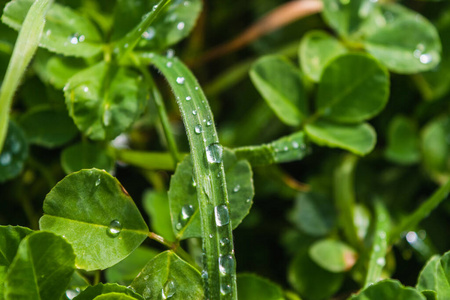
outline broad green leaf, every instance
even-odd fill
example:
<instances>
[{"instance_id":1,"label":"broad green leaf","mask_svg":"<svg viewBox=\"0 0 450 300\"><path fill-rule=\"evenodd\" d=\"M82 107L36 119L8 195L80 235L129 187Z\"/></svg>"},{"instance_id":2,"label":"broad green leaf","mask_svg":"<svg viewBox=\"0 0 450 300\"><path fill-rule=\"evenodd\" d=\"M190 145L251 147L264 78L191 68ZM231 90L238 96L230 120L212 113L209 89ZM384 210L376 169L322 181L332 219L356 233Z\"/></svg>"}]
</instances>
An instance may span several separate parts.
<instances>
[{"instance_id":1,"label":"broad green leaf","mask_svg":"<svg viewBox=\"0 0 450 300\"><path fill-rule=\"evenodd\" d=\"M35 232L24 238L20 244L16 255L8 271L5 282L5 298L9 300L29 299L53 300L58 299L62 296L70 280L75 268L75 255L71 246L66 240L52 233L46 232Z\"/></svg>"},{"instance_id":2,"label":"broad green leaf","mask_svg":"<svg viewBox=\"0 0 450 300\"><path fill-rule=\"evenodd\" d=\"M305 135L303 131L299 131L295 133L281 138L270 143L256 146L247 146L231 149L239 159L245 159L249 161L252 166L257 166L296 161L301 159L306 156L309 150L306 143Z\"/></svg>"},{"instance_id":3,"label":"broad green leaf","mask_svg":"<svg viewBox=\"0 0 450 300\"><path fill-rule=\"evenodd\" d=\"M376 142L376 134L372 126L366 123L351 125L333 123L323 120L319 120L311 124L307 124L305 127L305 131L309 138L318 145L336 148L334 147L345 149L362 156L371 152L375 146Z\"/></svg>"},{"instance_id":4,"label":"broad green leaf","mask_svg":"<svg viewBox=\"0 0 450 300\"><path fill-rule=\"evenodd\" d=\"M156 233L162 236L166 239L171 241L175 241L175 236L172 229L172 225L170 213L169 201L168 196L166 192L161 192L149 190L143 195L143 205L145 210L150 217L151 229Z\"/></svg>"},{"instance_id":5,"label":"broad green leaf","mask_svg":"<svg viewBox=\"0 0 450 300\"><path fill-rule=\"evenodd\" d=\"M323 71L326 65L332 60L338 56L347 53L347 48L335 38L326 32L322 31L309 31L302 39L299 50L299 58L302 69L305 75L315 82L319 82Z\"/></svg>"},{"instance_id":6,"label":"broad green leaf","mask_svg":"<svg viewBox=\"0 0 450 300\"><path fill-rule=\"evenodd\" d=\"M350 36L358 31L365 20L369 18L373 10L376 1L368 0L324 0L324 6L322 14L326 22L341 35L345 37Z\"/></svg>"},{"instance_id":7,"label":"broad green leaf","mask_svg":"<svg viewBox=\"0 0 450 300\"><path fill-rule=\"evenodd\" d=\"M114 293L119 293L124 295L129 296L133 299L143 300L142 296L138 295L133 289L122 286L115 284L105 284L101 283L94 286L91 286L87 288L76 297L75 296L74 300L93 300L98 296L103 294Z\"/></svg>"},{"instance_id":8,"label":"broad green leaf","mask_svg":"<svg viewBox=\"0 0 450 300\"><path fill-rule=\"evenodd\" d=\"M363 121L371 118L379 113L387 103L389 95L389 74L385 68L374 59L367 55L363 54L347 54L338 57L333 60L325 67L318 87L317 104L317 110L316 114L337 122L352 123Z\"/></svg>"},{"instance_id":9,"label":"broad green leaf","mask_svg":"<svg viewBox=\"0 0 450 300\"><path fill-rule=\"evenodd\" d=\"M9 123L8 131L3 149L1 150L0 159L0 182L3 182L13 178L19 175L23 168L25 160L28 158L28 141L27 141L24 133L21 128L11 121Z\"/></svg>"},{"instance_id":10,"label":"broad green leaf","mask_svg":"<svg viewBox=\"0 0 450 300\"><path fill-rule=\"evenodd\" d=\"M379 299L388 300L426 300L425 296L415 289L409 287L405 287L396 280L391 280L390 279L386 280L380 281L368 287L363 290L358 294L351 297L350 299L355 300L381 300Z\"/></svg>"},{"instance_id":11,"label":"broad green leaf","mask_svg":"<svg viewBox=\"0 0 450 300\"><path fill-rule=\"evenodd\" d=\"M132 300L136 299L136 298L119 293L107 293L109 294L100 295L93 299L96 300Z\"/></svg>"},{"instance_id":12,"label":"broad green leaf","mask_svg":"<svg viewBox=\"0 0 450 300\"><path fill-rule=\"evenodd\" d=\"M64 145L75 137L78 133L78 131L72 120L68 115L65 107L60 108L56 108L49 106L40 106L32 109L23 114L19 121L22 128L27 136L29 143L49 148L52 148Z\"/></svg>"},{"instance_id":13,"label":"broad green leaf","mask_svg":"<svg viewBox=\"0 0 450 300\"><path fill-rule=\"evenodd\" d=\"M77 73L89 66L83 58L69 57L54 55L46 50L44 49L39 49L34 60L33 66L41 80L52 85L57 89L61 89L65 86L69 79Z\"/></svg>"},{"instance_id":14,"label":"broad green leaf","mask_svg":"<svg viewBox=\"0 0 450 300\"><path fill-rule=\"evenodd\" d=\"M70 146L64 149L61 154L61 163L62 167L66 174L68 174L84 169L94 168L103 169L110 173L114 168L114 160L103 147L98 144L91 143L87 142L82 142Z\"/></svg>"},{"instance_id":15,"label":"broad green leaf","mask_svg":"<svg viewBox=\"0 0 450 300\"><path fill-rule=\"evenodd\" d=\"M358 255L355 250L346 244L340 241L331 239L324 239L316 242L309 248L309 254L312 260L318 265L327 270L331 272L336 273L347 271L351 269L354 265L358 259Z\"/></svg>"},{"instance_id":16,"label":"broad green leaf","mask_svg":"<svg viewBox=\"0 0 450 300\"><path fill-rule=\"evenodd\" d=\"M151 259L160 252L156 250L151 248L141 246L135 250L126 258L122 261L112 267L107 269L105 273L105 276L108 282L121 284L124 285L129 285L147 263Z\"/></svg>"},{"instance_id":17,"label":"broad green leaf","mask_svg":"<svg viewBox=\"0 0 450 300\"><path fill-rule=\"evenodd\" d=\"M270 107L281 121L288 125L295 126L299 125L303 119L307 116L308 110L307 99L300 75L300 71L293 66L286 58L279 56L265 56L254 63L250 71L250 78L257 89Z\"/></svg>"},{"instance_id":18,"label":"broad green leaf","mask_svg":"<svg viewBox=\"0 0 450 300\"><path fill-rule=\"evenodd\" d=\"M133 69L126 67L119 67L101 62L74 75L68 82L64 89L65 91L66 103L70 115L79 129L90 138L96 140L113 139L131 126L131 125L143 111L147 99L148 93L142 75Z\"/></svg>"},{"instance_id":19,"label":"broad green leaf","mask_svg":"<svg viewBox=\"0 0 450 300\"><path fill-rule=\"evenodd\" d=\"M301 296L312 300L322 300L331 297L334 293L338 291L341 286L344 279L344 273L333 273L326 270L317 265L309 256L307 248L304 248L299 250L292 262L290 263L288 271L288 279L293 288L300 293Z\"/></svg>"},{"instance_id":20,"label":"broad green leaf","mask_svg":"<svg viewBox=\"0 0 450 300\"><path fill-rule=\"evenodd\" d=\"M148 233L148 229L139 211L129 195L120 183L113 177L106 172L95 169L78 171L67 176L55 186L45 198L43 207L44 215L40 220L40 228L64 236L72 245L77 256L76 264L78 268L89 270L105 269L112 266L125 258L144 241Z\"/></svg>"},{"instance_id":21,"label":"broad green leaf","mask_svg":"<svg viewBox=\"0 0 450 300\"><path fill-rule=\"evenodd\" d=\"M416 124L408 118L401 116L397 116L390 122L387 139L387 148L385 151L386 158L397 163L407 165L416 163L420 160L419 143L419 137Z\"/></svg>"},{"instance_id":22,"label":"broad green leaf","mask_svg":"<svg viewBox=\"0 0 450 300\"><path fill-rule=\"evenodd\" d=\"M299 229L308 234L314 236L322 236L328 234L335 224L335 210L332 201L322 194L314 192L310 192L308 193L303 193L299 194L296 200L294 208L290 214L289 218Z\"/></svg>"},{"instance_id":23,"label":"broad green leaf","mask_svg":"<svg viewBox=\"0 0 450 300\"><path fill-rule=\"evenodd\" d=\"M22 239L33 232L32 230L24 227L16 226L0 226L0 266L8 267L11 263L13 259L16 254L17 250Z\"/></svg>"},{"instance_id":24,"label":"broad green leaf","mask_svg":"<svg viewBox=\"0 0 450 300\"><path fill-rule=\"evenodd\" d=\"M237 276L238 294L239 299L244 300L284 300L283 293L281 287L267 279L261 277L254 274L240 274Z\"/></svg>"},{"instance_id":25,"label":"broad green leaf","mask_svg":"<svg viewBox=\"0 0 450 300\"><path fill-rule=\"evenodd\" d=\"M135 289L137 293L141 294L145 299L162 296L162 299L181 300L194 300L203 299L204 294L203 289L202 277L198 271L171 251L165 251L152 259L144 268L131 284L131 287Z\"/></svg>"},{"instance_id":26,"label":"broad green leaf","mask_svg":"<svg viewBox=\"0 0 450 300\"><path fill-rule=\"evenodd\" d=\"M95 25L87 18L68 7L55 3L50 8L47 14L46 21L42 37L39 44L50 51L65 55L87 57L93 56L100 53L103 47L101 37ZM20 30L29 7L33 4L34 0L15 0L8 3L5 8L2 17L2 21L16 30Z\"/></svg>"},{"instance_id":27,"label":"broad green leaf","mask_svg":"<svg viewBox=\"0 0 450 300\"><path fill-rule=\"evenodd\" d=\"M186 156L184 160L180 163L171 179L169 193L168 192L173 231L176 233L177 238L201 237L201 230L197 197L197 192L195 187L197 183L193 175L193 170L190 156ZM238 160L234 154L229 150L225 150L223 154L223 160L227 183L227 188L230 205L230 219L234 230L238 226L249 212L254 194L254 190L251 167L247 161L243 160ZM212 187L206 186L203 192L207 194L211 193Z\"/></svg>"},{"instance_id":28,"label":"broad green leaf","mask_svg":"<svg viewBox=\"0 0 450 300\"><path fill-rule=\"evenodd\" d=\"M403 7L399 10L398 5L393 4L389 4L382 7L381 20L379 16L377 23L379 26L373 27L372 31L366 38L364 42L366 50L392 71L399 73L406 74L416 73L430 70L437 66L440 62L441 46L439 35L435 27L426 19L418 13L410 11Z\"/></svg>"},{"instance_id":29,"label":"broad green leaf","mask_svg":"<svg viewBox=\"0 0 450 300\"><path fill-rule=\"evenodd\" d=\"M423 291L428 290L437 292L443 296L450 295L450 286L448 281L446 280L444 271L440 262L441 256L435 255L429 259L419 274L417 283L416 287L419 291Z\"/></svg>"},{"instance_id":30,"label":"broad green leaf","mask_svg":"<svg viewBox=\"0 0 450 300\"><path fill-rule=\"evenodd\" d=\"M450 127L450 119L449 115L444 117L433 120L427 124L421 133L421 147L425 166L433 173L437 174L437 176L444 176L449 179L450 173L450 145L449 141Z\"/></svg>"}]
</instances>

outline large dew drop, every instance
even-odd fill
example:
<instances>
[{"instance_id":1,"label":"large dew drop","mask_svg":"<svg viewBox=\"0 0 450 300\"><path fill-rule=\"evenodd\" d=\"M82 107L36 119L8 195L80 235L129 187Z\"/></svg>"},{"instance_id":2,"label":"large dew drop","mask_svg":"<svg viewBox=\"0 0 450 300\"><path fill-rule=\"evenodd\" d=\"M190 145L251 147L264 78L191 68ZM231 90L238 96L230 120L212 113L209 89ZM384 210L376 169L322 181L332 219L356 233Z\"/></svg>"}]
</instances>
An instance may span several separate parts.
<instances>
[{"instance_id":1,"label":"large dew drop","mask_svg":"<svg viewBox=\"0 0 450 300\"><path fill-rule=\"evenodd\" d=\"M222 226L227 225L230 221L230 219L228 209L229 208L225 205L219 205L214 208L216 225L218 226Z\"/></svg>"},{"instance_id":2,"label":"large dew drop","mask_svg":"<svg viewBox=\"0 0 450 300\"><path fill-rule=\"evenodd\" d=\"M107 230L107 234L111 237L113 238L117 237L120 233L123 227L119 220L113 220L109 225Z\"/></svg>"},{"instance_id":3,"label":"large dew drop","mask_svg":"<svg viewBox=\"0 0 450 300\"><path fill-rule=\"evenodd\" d=\"M168 280L162 289L162 297L164 300L167 299L171 298L175 293L176 291L176 284L174 280Z\"/></svg>"},{"instance_id":4,"label":"large dew drop","mask_svg":"<svg viewBox=\"0 0 450 300\"><path fill-rule=\"evenodd\" d=\"M208 162L211 163L221 163L223 158L223 147L218 143L213 143L206 147L206 157Z\"/></svg>"},{"instance_id":5,"label":"large dew drop","mask_svg":"<svg viewBox=\"0 0 450 300\"><path fill-rule=\"evenodd\" d=\"M231 286L227 284L221 284L220 289L222 295L227 295L231 293Z\"/></svg>"},{"instance_id":6,"label":"large dew drop","mask_svg":"<svg viewBox=\"0 0 450 300\"><path fill-rule=\"evenodd\" d=\"M234 259L232 255L221 255L219 258L219 270L222 275L226 275L231 274L234 268Z\"/></svg>"}]
</instances>

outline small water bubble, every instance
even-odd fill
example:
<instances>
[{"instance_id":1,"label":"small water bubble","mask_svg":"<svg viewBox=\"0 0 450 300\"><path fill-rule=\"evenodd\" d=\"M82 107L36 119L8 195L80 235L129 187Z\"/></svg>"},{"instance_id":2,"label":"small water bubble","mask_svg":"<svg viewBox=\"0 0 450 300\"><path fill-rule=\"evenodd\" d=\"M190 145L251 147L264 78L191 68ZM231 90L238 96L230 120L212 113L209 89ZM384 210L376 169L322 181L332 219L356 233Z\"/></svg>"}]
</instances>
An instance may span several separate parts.
<instances>
[{"instance_id":1,"label":"small water bubble","mask_svg":"<svg viewBox=\"0 0 450 300\"><path fill-rule=\"evenodd\" d=\"M386 237L386 232L382 231L381 230L378 234L379 237L383 239L387 238Z\"/></svg>"},{"instance_id":2,"label":"small water bubble","mask_svg":"<svg viewBox=\"0 0 450 300\"><path fill-rule=\"evenodd\" d=\"M122 225L119 220L114 220L112 221L111 221L107 229L107 233L109 236L114 238L118 236L120 233L122 229Z\"/></svg>"},{"instance_id":3,"label":"small water bubble","mask_svg":"<svg viewBox=\"0 0 450 300\"><path fill-rule=\"evenodd\" d=\"M177 29L179 30L183 30L185 26L185 23L183 22L179 22L177 25Z\"/></svg>"},{"instance_id":4,"label":"small water bubble","mask_svg":"<svg viewBox=\"0 0 450 300\"><path fill-rule=\"evenodd\" d=\"M175 226L178 231L180 231L183 227L183 226L181 223L177 223L176 226Z\"/></svg>"},{"instance_id":5,"label":"small water bubble","mask_svg":"<svg viewBox=\"0 0 450 300\"><path fill-rule=\"evenodd\" d=\"M66 294L65 292L67 298L69 299L73 299L80 293L80 289L78 288L74 289L70 289L66 290Z\"/></svg>"},{"instance_id":6,"label":"small water bubble","mask_svg":"<svg viewBox=\"0 0 450 300\"><path fill-rule=\"evenodd\" d=\"M415 231L411 231L406 234L406 239L408 243L412 244L416 242L417 242L418 238L418 236Z\"/></svg>"},{"instance_id":7,"label":"small water bubble","mask_svg":"<svg viewBox=\"0 0 450 300\"><path fill-rule=\"evenodd\" d=\"M214 236L213 234L210 234L209 237L210 238L212 239Z\"/></svg>"},{"instance_id":8,"label":"small water bubble","mask_svg":"<svg viewBox=\"0 0 450 300\"><path fill-rule=\"evenodd\" d=\"M385 265L385 258L383 257L379 257L376 262L378 264L376 265L383 266Z\"/></svg>"},{"instance_id":9,"label":"small water bubble","mask_svg":"<svg viewBox=\"0 0 450 300\"><path fill-rule=\"evenodd\" d=\"M230 240L229 239L225 237L226 238L222 238L220 241L220 245L223 247L229 244L230 242Z\"/></svg>"},{"instance_id":10,"label":"small water bubble","mask_svg":"<svg viewBox=\"0 0 450 300\"><path fill-rule=\"evenodd\" d=\"M194 130L196 134L201 134L203 130L202 131L202 126L199 124L195 126Z\"/></svg>"},{"instance_id":11,"label":"small water bubble","mask_svg":"<svg viewBox=\"0 0 450 300\"><path fill-rule=\"evenodd\" d=\"M152 27L148 27L146 31L144 31L143 35L142 33L142 37L147 40L149 40L153 39L156 33L155 29Z\"/></svg>"},{"instance_id":12,"label":"small water bubble","mask_svg":"<svg viewBox=\"0 0 450 300\"><path fill-rule=\"evenodd\" d=\"M234 259L232 255L228 254L229 255L221 255L219 258L219 270L222 275L226 275L231 274L234 268Z\"/></svg>"},{"instance_id":13,"label":"small water bubble","mask_svg":"<svg viewBox=\"0 0 450 300\"><path fill-rule=\"evenodd\" d=\"M184 84L185 80L185 78L183 77L177 77L176 82L181 85Z\"/></svg>"},{"instance_id":14,"label":"small water bubble","mask_svg":"<svg viewBox=\"0 0 450 300\"><path fill-rule=\"evenodd\" d=\"M286 146L282 149L286 152L289 151L289 147Z\"/></svg>"},{"instance_id":15,"label":"small water bubble","mask_svg":"<svg viewBox=\"0 0 450 300\"><path fill-rule=\"evenodd\" d=\"M195 187L197 186L197 184L194 177L192 177L192 186Z\"/></svg>"},{"instance_id":16,"label":"small water bubble","mask_svg":"<svg viewBox=\"0 0 450 300\"><path fill-rule=\"evenodd\" d=\"M180 220L185 222L185 221L189 220L192 216L194 214L195 210L193 206L189 204L187 204L183 206L180 212Z\"/></svg>"},{"instance_id":17,"label":"small water bubble","mask_svg":"<svg viewBox=\"0 0 450 300\"><path fill-rule=\"evenodd\" d=\"M143 276L145 277L142 279L147 280L149 279L149 275L145 275L147 276Z\"/></svg>"},{"instance_id":18,"label":"small water bubble","mask_svg":"<svg viewBox=\"0 0 450 300\"><path fill-rule=\"evenodd\" d=\"M136 289L135 291L134 287L132 287L131 285L126 287L132 291L132 292L136 293Z\"/></svg>"},{"instance_id":19,"label":"small water bubble","mask_svg":"<svg viewBox=\"0 0 450 300\"><path fill-rule=\"evenodd\" d=\"M212 125L212 121L210 120L208 120L206 124L207 126L211 126Z\"/></svg>"},{"instance_id":20,"label":"small water bubble","mask_svg":"<svg viewBox=\"0 0 450 300\"><path fill-rule=\"evenodd\" d=\"M239 191L240 189L240 185L238 184L233 188L233 192L235 192L235 193Z\"/></svg>"},{"instance_id":21,"label":"small water bubble","mask_svg":"<svg viewBox=\"0 0 450 300\"><path fill-rule=\"evenodd\" d=\"M52 33L50 29L46 31L46 36L50 36Z\"/></svg>"},{"instance_id":22,"label":"small water bubble","mask_svg":"<svg viewBox=\"0 0 450 300\"><path fill-rule=\"evenodd\" d=\"M298 149L299 148L299 144L295 141L292 142L292 146L294 149Z\"/></svg>"},{"instance_id":23,"label":"small water bubble","mask_svg":"<svg viewBox=\"0 0 450 300\"><path fill-rule=\"evenodd\" d=\"M95 186L99 186L101 182L101 178L100 177L96 180L95 185Z\"/></svg>"},{"instance_id":24,"label":"small water bubble","mask_svg":"<svg viewBox=\"0 0 450 300\"><path fill-rule=\"evenodd\" d=\"M70 43L75 45L79 43L79 42L83 42L85 40L85 36L83 35L81 35L77 33L74 34L69 37L69 39Z\"/></svg>"},{"instance_id":25,"label":"small water bubble","mask_svg":"<svg viewBox=\"0 0 450 300\"><path fill-rule=\"evenodd\" d=\"M203 189L205 193L208 198L208 199L212 199L213 189L211 180L209 176L206 176L205 179L203 186Z\"/></svg>"},{"instance_id":26,"label":"small water bubble","mask_svg":"<svg viewBox=\"0 0 450 300\"><path fill-rule=\"evenodd\" d=\"M196 85L195 90L199 90L199 87L197 86Z\"/></svg>"},{"instance_id":27,"label":"small water bubble","mask_svg":"<svg viewBox=\"0 0 450 300\"><path fill-rule=\"evenodd\" d=\"M223 159L223 147L218 143L213 143L206 147L206 157L208 162L211 163L221 163Z\"/></svg>"},{"instance_id":28,"label":"small water bubble","mask_svg":"<svg viewBox=\"0 0 450 300\"><path fill-rule=\"evenodd\" d=\"M11 154L7 152L3 152L0 157L0 165L1 165L5 166L11 163L12 159L12 155Z\"/></svg>"},{"instance_id":29,"label":"small water bubble","mask_svg":"<svg viewBox=\"0 0 450 300\"><path fill-rule=\"evenodd\" d=\"M172 49L168 49L166 53L166 57L169 59L173 58L175 54L175 51Z\"/></svg>"},{"instance_id":30,"label":"small water bubble","mask_svg":"<svg viewBox=\"0 0 450 300\"><path fill-rule=\"evenodd\" d=\"M376 252L380 251L380 246L379 245L375 245L374 247L374 251Z\"/></svg>"},{"instance_id":31,"label":"small water bubble","mask_svg":"<svg viewBox=\"0 0 450 300\"><path fill-rule=\"evenodd\" d=\"M185 101L190 101L192 98L189 96L188 95L185 99L187 100Z\"/></svg>"},{"instance_id":32,"label":"small water bubble","mask_svg":"<svg viewBox=\"0 0 450 300\"><path fill-rule=\"evenodd\" d=\"M246 203L249 203L251 200L249 197L246 201Z\"/></svg>"},{"instance_id":33,"label":"small water bubble","mask_svg":"<svg viewBox=\"0 0 450 300\"><path fill-rule=\"evenodd\" d=\"M419 59L422 64L428 64L432 62L432 55L427 53L428 54L422 54Z\"/></svg>"},{"instance_id":34,"label":"small water bubble","mask_svg":"<svg viewBox=\"0 0 450 300\"><path fill-rule=\"evenodd\" d=\"M201 273L201 276L205 282L208 278L208 272L205 270L204 269Z\"/></svg>"},{"instance_id":35,"label":"small water bubble","mask_svg":"<svg viewBox=\"0 0 450 300\"><path fill-rule=\"evenodd\" d=\"M229 224L230 219L229 214L228 207L225 205L219 205L214 208L216 225L219 226L223 226Z\"/></svg>"},{"instance_id":36,"label":"small water bubble","mask_svg":"<svg viewBox=\"0 0 450 300\"><path fill-rule=\"evenodd\" d=\"M106 107L103 115L103 122L105 126L109 126L111 122L112 116L112 115L111 111L107 108Z\"/></svg>"},{"instance_id":37,"label":"small water bubble","mask_svg":"<svg viewBox=\"0 0 450 300\"><path fill-rule=\"evenodd\" d=\"M142 295L143 296L145 300L147 300L151 299L152 293L150 288L148 287L146 287L143 292Z\"/></svg>"},{"instance_id":38,"label":"small water bubble","mask_svg":"<svg viewBox=\"0 0 450 300\"><path fill-rule=\"evenodd\" d=\"M171 68L173 64L173 63L169 61L169 62L166 63L166 67Z\"/></svg>"},{"instance_id":39,"label":"small water bubble","mask_svg":"<svg viewBox=\"0 0 450 300\"><path fill-rule=\"evenodd\" d=\"M176 291L176 284L174 280L168 280L165 284L162 290L162 298L165 299L171 298L175 293Z\"/></svg>"},{"instance_id":40,"label":"small water bubble","mask_svg":"<svg viewBox=\"0 0 450 300\"><path fill-rule=\"evenodd\" d=\"M231 293L231 286L227 284L221 284L220 289L222 295L227 295Z\"/></svg>"},{"instance_id":41,"label":"small water bubble","mask_svg":"<svg viewBox=\"0 0 450 300\"><path fill-rule=\"evenodd\" d=\"M154 11L158 8L158 4L157 4L153 6L152 9Z\"/></svg>"}]
</instances>

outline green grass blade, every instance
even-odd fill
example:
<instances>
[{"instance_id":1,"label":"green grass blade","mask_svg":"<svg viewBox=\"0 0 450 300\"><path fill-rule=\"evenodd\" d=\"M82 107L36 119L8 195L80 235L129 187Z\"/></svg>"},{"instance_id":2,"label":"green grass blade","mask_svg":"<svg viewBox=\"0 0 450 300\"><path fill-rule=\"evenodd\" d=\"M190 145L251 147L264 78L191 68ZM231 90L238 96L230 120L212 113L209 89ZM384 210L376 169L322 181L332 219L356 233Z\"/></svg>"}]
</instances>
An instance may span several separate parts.
<instances>
[{"instance_id":1,"label":"green grass blade","mask_svg":"<svg viewBox=\"0 0 450 300\"><path fill-rule=\"evenodd\" d=\"M204 255L204 278L206 290L206 298L213 299L237 299L237 293L232 231L229 213L229 205L222 156L223 149L219 142L215 127L212 113L207 100L196 79L187 67L176 58L172 59L154 54L150 54L146 57L160 70L167 79L177 99L190 143L192 160L197 184L197 192L200 210Z\"/></svg>"},{"instance_id":2,"label":"green grass blade","mask_svg":"<svg viewBox=\"0 0 450 300\"><path fill-rule=\"evenodd\" d=\"M9 112L14 94L26 69L38 46L45 23L45 15L53 0L36 0L28 12L22 27L19 33L4 79L3 84L0 90L0 151L1 153L6 136L9 117Z\"/></svg>"},{"instance_id":3,"label":"green grass blade","mask_svg":"<svg viewBox=\"0 0 450 300\"><path fill-rule=\"evenodd\" d=\"M447 198L450 191L450 181L447 181L447 183L443 185L438 189L424 202L414 212L410 214L397 226L392 230L389 241L389 245L397 241L396 240L400 238L402 233L406 231L411 230L421 222L424 219L443 201Z\"/></svg>"}]
</instances>

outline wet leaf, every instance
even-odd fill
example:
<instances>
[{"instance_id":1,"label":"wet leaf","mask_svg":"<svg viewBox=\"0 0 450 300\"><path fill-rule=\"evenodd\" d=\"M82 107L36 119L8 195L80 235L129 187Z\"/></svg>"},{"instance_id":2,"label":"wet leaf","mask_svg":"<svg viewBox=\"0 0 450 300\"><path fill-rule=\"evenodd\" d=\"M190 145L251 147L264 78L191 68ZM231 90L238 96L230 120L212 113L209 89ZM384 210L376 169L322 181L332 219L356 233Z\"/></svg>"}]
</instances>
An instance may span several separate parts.
<instances>
[{"instance_id":1,"label":"wet leaf","mask_svg":"<svg viewBox=\"0 0 450 300\"><path fill-rule=\"evenodd\" d=\"M129 296L133 299L143 300L143 298L131 289L126 287L115 284L105 284L101 283L94 286L91 286L87 288L76 297L75 296L74 300L93 300L98 296L103 294L114 293L118 293L124 295Z\"/></svg>"},{"instance_id":2,"label":"wet leaf","mask_svg":"<svg viewBox=\"0 0 450 300\"><path fill-rule=\"evenodd\" d=\"M68 174L84 169L96 168L105 170L108 172L112 172L114 168L115 163L113 158L109 154L101 145L87 142L82 142L70 146L64 149L61 154L61 164L66 174Z\"/></svg>"},{"instance_id":3,"label":"wet leaf","mask_svg":"<svg viewBox=\"0 0 450 300\"><path fill-rule=\"evenodd\" d=\"M239 299L244 300L258 300L262 299L267 300L284 300L283 293L281 287L267 279L261 277L254 274L240 274L237 276L238 294Z\"/></svg>"},{"instance_id":4,"label":"wet leaf","mask_svg":"<svg viewBox=\"0 0 450 300\"><path fill-rule=\"evenodd\" d=\"M19 175L23 168L25 161L28 157L28 142L22 129L13 122L9 121L8 131L4 145L0 155L0 183L14 178Z\"/></svg>"},{"instance_id":5,"label":"wet leaf","mask_svg":"<svg viewBox=\"0 0 450 300\"><path fill-rule=\"evenodd\" d=\"M395 280L384 280L376 283L368 287L363 290L358 294L351 297L350 299L355 300L377 300L381 299L392 300L426 300L425 296L424 296L419 292L415 289L401 285L399 281Z\"/></svg>"}]
</instances>

